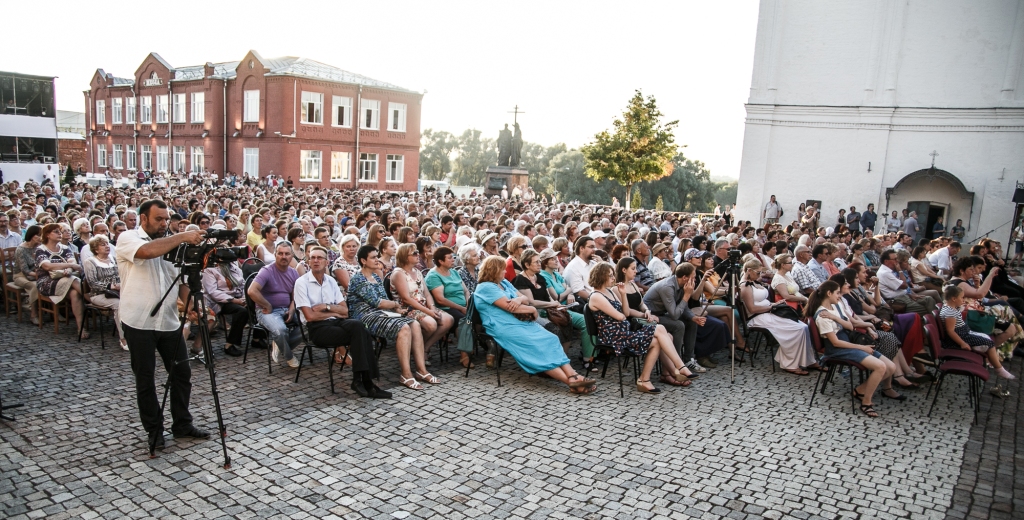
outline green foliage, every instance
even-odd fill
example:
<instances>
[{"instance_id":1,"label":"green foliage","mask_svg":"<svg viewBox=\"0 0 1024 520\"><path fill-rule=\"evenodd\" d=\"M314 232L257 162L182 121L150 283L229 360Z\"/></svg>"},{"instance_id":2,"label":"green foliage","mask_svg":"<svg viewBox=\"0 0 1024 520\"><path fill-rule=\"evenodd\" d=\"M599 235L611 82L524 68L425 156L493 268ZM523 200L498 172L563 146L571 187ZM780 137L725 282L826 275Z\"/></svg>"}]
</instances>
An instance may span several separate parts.
<instances>
[{"instance_id":1,"label":"green foliage","mask_svg":"<svg viewBox=\"0 0 1024 520\"><path fill-rule=\"evenodd\" d=\"M632 196L630 204L630 208L635 209L642 209L643 198L641 194L640 190L635 190L632 192Z\"/></svg>"},{"instance_id":2,"label":"green foliage","mask_svg":"<svg viewBox=\"0 0 1024 520\"><path fill-rule=\"evenodd\" d=\"M64 185L69 185L74 186L75 182L75 178L76 176L74 171L72 167L69 162L62 183Z\"/></svg>"},{"instance_id":3,"label":"green foliage","mask_svg":"<svg viewBox=\"0 0 1024 520\"><path fill-rule=\"evenodd\" d=\"M614 131L610 132L606 130L596 134L594 142L585 145L581 150L586 160L586 174L597 181L614 180L626 188L627 201L634 184L654 181L671 175L674 166L672 158L678 153L672 130L678 125L678 121L661 123L662 115L653 96L645 98L638 89L623 113L622 118L613 120Z\"/></svg>"},{"instance_id":4,"label":"green foliage","mask_svg":"<svg viewBox=\"0 0 1024 520\"><path fill-rule=\"evenodd\" d=\"M665 211L664 210L664 206L663 195L659 194L655 204L655 210L659 212Z\"/></svg>"},{"instance_id":5,"label":"green foliage","mask_svg":"<svg viewBox=\"0 0 1024 520\"><path fill-rule=\"evenodd\" d=\"M453 171L452 184L463 186L483 186L485 177L485 171L488 166L497 164L497 152L495 139L483 138L481 131L474 129L467 129L458 138L458 153L453 165Z\"/></svg>"},{"instance_id":6,"label":"green foliage","mask_svg":"<svg viewBox=\"0 0 1024 520\"><path fill-rule=\"evenodd\" d=\"M431 129L427 129L422 132L419 167L420 177L429 180L441 180L452 170L451 155L459 148L459 140L451 133L444 131L435 131Z\"/></svg>"},{"instance_id":7,"label":"green foliage","mask_svg":"<svg viewBox=\"0 0 1024 520\"><path fill-rule=\"evenodd\" d=\"M716 202L723 205L735 205L737 199L738 181L733 181L731 182L718 184L717 188L718 188L714 195L714 198Z\"/></svg>"},{"instance_id":8,"label":"green foliage","mask_svg":"<svg viewBox=\"0 0 1024 520\"><path fill-rule=\"evenodd\" d=\"M545 176L550 179L553 187L557 192L559 201L570 201L577 200L585 204L610 204L611 196L623 197L624 189L616 182L611 180L595 181L586 176L584 169L585 160L583 154L577 150L571 150L554 156L549 163L548 170Z\"/></svg>"},{"instance_id":9,"label":"green foliage","mask_svg":"<svg viewBox=\"0 0 1024 520\"><path fill-rule=\"evenodd\" d=\"M549 166L552 159L556 156L567 151L567 147L563 142L546 148L533 143L524 143L523 165L530 171L530 185L536 193L551 194L554 189L554 178L549 175Z\"/></svg>"}]
</instances>

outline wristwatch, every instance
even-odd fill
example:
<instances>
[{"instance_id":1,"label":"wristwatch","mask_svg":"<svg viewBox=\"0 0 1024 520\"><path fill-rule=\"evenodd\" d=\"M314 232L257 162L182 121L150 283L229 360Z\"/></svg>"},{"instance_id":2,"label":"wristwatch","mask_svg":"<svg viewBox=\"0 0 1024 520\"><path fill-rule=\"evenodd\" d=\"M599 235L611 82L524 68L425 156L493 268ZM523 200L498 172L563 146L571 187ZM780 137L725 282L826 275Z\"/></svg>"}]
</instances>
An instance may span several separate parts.
<instances>
[{"instance_id":1,"label":"wristwatch","mask_svg":"<svg viewBox=\"0 0 1024 520\"><path fill-rule=\"evenodd\" d=\"M326 311L329 312L330 312L331 308L329 304L327 305L326 306Z\"/></svg>"}]
</instances>

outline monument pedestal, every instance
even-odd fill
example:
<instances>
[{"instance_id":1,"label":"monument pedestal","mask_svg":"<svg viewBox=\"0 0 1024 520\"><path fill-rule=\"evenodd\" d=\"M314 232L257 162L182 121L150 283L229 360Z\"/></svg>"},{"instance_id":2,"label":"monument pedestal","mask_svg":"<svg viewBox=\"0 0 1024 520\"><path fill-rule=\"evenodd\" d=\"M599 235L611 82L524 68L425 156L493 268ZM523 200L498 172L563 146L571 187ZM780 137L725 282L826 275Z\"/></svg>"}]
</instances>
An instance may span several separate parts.
<instances>
[{"instance_id":1,"label":"monument pedestal","mask_svg":"<svg viewBox=\"0 0 1024 520\"><path fill-rule=\"evenodd\" d=\"M505 185L508 192L510 195L515 185L519 185L523 191L528 187L529 174L528 170L520 167L500 166L489 166L485 171L484 195L489 197L500 194Z\"/></svg>"}]
</instances>

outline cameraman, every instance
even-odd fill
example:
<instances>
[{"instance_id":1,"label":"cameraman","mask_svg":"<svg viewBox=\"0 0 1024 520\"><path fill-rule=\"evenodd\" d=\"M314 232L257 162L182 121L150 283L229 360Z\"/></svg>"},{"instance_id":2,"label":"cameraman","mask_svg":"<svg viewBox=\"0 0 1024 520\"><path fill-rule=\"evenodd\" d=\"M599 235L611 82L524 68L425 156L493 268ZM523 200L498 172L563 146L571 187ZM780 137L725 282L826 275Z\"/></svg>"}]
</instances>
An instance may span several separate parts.
<instances>
[{"instance_id":1,"label":"cameraman","mask_svg":"<svg viewBox=\"0 0 1024 520\"><path fill-rule=\"evenodd\" d=\"M209 438L209 433L194 426L188 409L191 386L191 371L188 363L175 364L188 357L173 296L169 296L154 317L149 315L176 281L179 271L172 263L162 259L163 255L184 243L196 245L202 242L205 233L201 231L187 231L165 237L170 218L166 203L159 200L148 200L139 207L139 227L121 234L116 255L122 283L120 313L124 334L129 348L136 389L141 422L148 435L150 451L164 447L163 422L154 382L155 370L155 352L159 351L166 370L171 376L170 399L171 415L173 420L171 430L175 437ZM188 302L188 288L183 284L178 287L178 298Z\"/></svg>"}]
</instances>

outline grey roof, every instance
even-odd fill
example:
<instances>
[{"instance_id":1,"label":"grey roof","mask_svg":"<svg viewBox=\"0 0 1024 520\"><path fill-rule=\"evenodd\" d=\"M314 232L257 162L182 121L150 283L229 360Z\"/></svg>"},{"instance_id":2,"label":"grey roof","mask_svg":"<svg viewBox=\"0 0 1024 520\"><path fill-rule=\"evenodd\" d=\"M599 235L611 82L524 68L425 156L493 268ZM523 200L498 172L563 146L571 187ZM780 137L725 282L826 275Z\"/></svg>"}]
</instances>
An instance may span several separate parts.
<instances>
[{"instance_id":1,"label":"grey roof","mask_svg":"<svg viewBox=\"0 0 1024 520\"><path fill-rule=\"evenodd\" d=\"M261 61L269 69L268 76L295 76L319 79L335 82L347 83L407 92L416 92L411 90L389 83L340 69L336 67L306 58L292 57L281 57Z\"/></svg>"},{"instance_id":2,"label":"grey roof","mask_svg":"<svg viewBox=\"0 0 1024 520\"><path fill-rule=\"evenodd\" d=\"M205 65L198 65L196 66L190 66L171 69L174 73L174 80L179 81L196 80L205 78ZM213 77L230 79L235 77L239 61L215 63L209 64L214 67L214 72Z\"/></svg>"}]
</instances>

